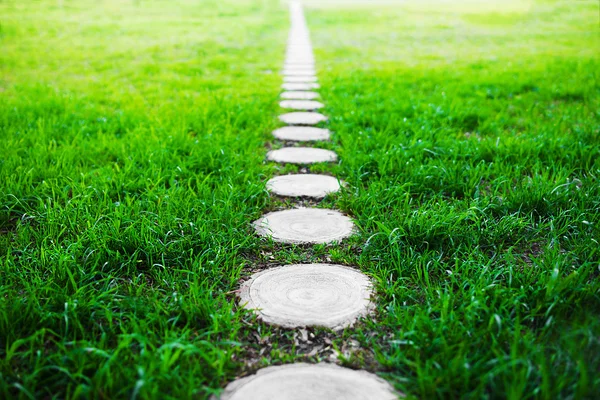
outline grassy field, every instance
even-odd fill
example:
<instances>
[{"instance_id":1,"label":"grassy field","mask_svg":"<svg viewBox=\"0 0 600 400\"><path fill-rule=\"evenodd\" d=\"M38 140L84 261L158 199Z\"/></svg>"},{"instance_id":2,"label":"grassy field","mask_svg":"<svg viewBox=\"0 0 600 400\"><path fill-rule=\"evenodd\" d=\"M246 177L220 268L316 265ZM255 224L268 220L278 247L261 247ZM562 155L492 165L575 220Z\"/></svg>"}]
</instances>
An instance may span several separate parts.
<instances>
[{"instance_id":1,"label":"grassy field","mask_svg":"<svg viewBox=\"0 0 600 400\"><path fill-rule=\"evenodd\" d=\"M337 246L283 246L256 238L249 224L266 211L294 206L290 201L270 198L263 185L268 177L298 169L264 163L265 146L281 147L269 134L277 125L279 84L288 26L286 3L275 0L133 0L29 1L3 0L0 5L0 398L206 398L236 377L271 364L326 360L376 372L407 394L420 398L593 398L600 390L600 33L597 1L511 1L483 6L475 1L333 2L308 1L306 13L316 53L323 98L334 140L324 145L341 155L339 165L319 165L310 170L335 174L349 183L345 192L327 198L316 206L338 208L354 217L361 233ZM284 330L268 327L235 307L235 289L251 271L290 262L327 261L358 266L376 281L377 315L338 335L324 329Z\"/></svg>"}]
</instances>

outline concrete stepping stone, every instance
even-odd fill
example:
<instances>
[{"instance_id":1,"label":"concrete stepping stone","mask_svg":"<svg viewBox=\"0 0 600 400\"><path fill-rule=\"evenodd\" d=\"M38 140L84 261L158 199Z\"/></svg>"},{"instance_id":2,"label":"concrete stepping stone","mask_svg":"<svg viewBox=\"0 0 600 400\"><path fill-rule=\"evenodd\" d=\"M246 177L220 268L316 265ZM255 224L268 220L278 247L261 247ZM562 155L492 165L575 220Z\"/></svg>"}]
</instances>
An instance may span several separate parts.
<instances>
[{"instance_id":1,"label":"concrete stepping stone","mask_svg":"<svg viewBox=\"0 0 600 400\"><path fill-rule=\"evenodd\" d=\"M301 46L295 45L297 46L288 47L286 51L286 55L287 57L294 56L302 56L313 57L313 52L311 47L307 46Z\"/></svg>"},{"instance_id":2,"label":"concrete stepping stone","mask_svg":"<svg viewBox=\"0 0 600 400\"><path fill-rule=\"evenodd\" d=\"M332 151L323 149L307 147L285 147L280 149L269 151L267 154L267 160L280 163L301 164L310 164L324 162L333 162L337 161L337 154Z\"/></svg>"},{"instance_id":3,"label":"concrete stepping stone","mask_svg":"<svg viewBox=\"0 0 600 400\"><path fill-rule=\"evenodd\" d=\"M400 393L395 392L393 388L388 382L369 372L340 367L334 364L322 363L314 364L298 363L278 366L271 366L258 370L256 374L237 379L229 384L222 393L218 400L269 400L273 399L284 400L395 400L404 396Z\"/></svg>"},{"instance_id":4,"label":"concrete stepping stone","mask_svg":"<svg viewBox=\"0 0 600 400\"><path fill-rule=\"evenodd\" d=\"M269 237L273 240L277 242L293 244L320 244L338 242L354 233L354 225L351 219L338 211L328 209L310 208L299 208L268 213L253 223L258 234L265 237Z\"/></svg>"},{"instance_id":5,"label":"concrete stepping stone","mask_svg":"<svg viewBox=\"0 0 600 400\"><path fill-rule=\"evenodd\" d=\"M285 76L284 78L284 82L287 83L313 83L318 81L316 80L318 80L316 76Z\"/></svg>"},{"instance_id":6,"label":"concrete stepping stone","mask_svg":"<svg viewBox=\"0 0 600 400\"><path fill-rule=\"evenodd\" d=\"M285 62L283 66L283 69L313 69L313 71L316 67L314 62L312 63L289 63Z\"/></svg>"},{"instance_id":7,"label":"concrete stepping stone","mask_svg":"<svg viewBox=\"0 0 600 400\"><path fill-rule=\"evenodd\" d=\"M289 112L291 113L286 113L279 116L279 119L283 122L287 124L294 125L315 125L321 122L327 121L328 119L326 116L317 112Z\"/></svg>"},{"instance_id":8,"label":"concrete stepping stone","mask_svg":"<svg viewBox=\"0 0 600 400\"><path fill-rule=\"evenodd\" d=\"M315 57L310 54L290 54L286 55L286 61L289 62L314 62L314 58Z\"/></svg>"},{"instance_id":9,"label":"concrete stepping stone","mask_svg":"<svg viewBox=\"0 0 600 400\"><path fill-rule=\"evenodd\" d=\"M316 75L316 71L314 69L304 68L299 69L293 68L287 68L283 70L282 69L282 74L286 77L307 77L314 76Z\"/></svg>"},{"instance_id":10,"label":"concrete stepping stone","mask_svg":"<svg viewBox=\"0 0 600 400\"><path fill-rule=\"evenodd\" d=\"M305 91L287 91L281 93L280 97L284 99L306 100L310 100L314 99L319 98L319 94L317 92Z\"/></svg>"},{"instance_id":11,"label":"concrete stepping stone","mask_svg":"<svg viewBox=\"0 0 600 400\"><path fill-rule=\"evenodd\" d=\"M249 310L253 310L258 317L266 323L289 328L318 326L336 330L348 327L355 323L358 318L368 315L373 307L370 299L372 295L372 285L368 277L356 269L340 265L328 264L296 264L272 268L252 275L250 279L242 284L238 293L240 305Z\"/></svg>"},{"instance_id":12,"label":"concrete stepping stone","mask_svg":"<svg viewBox=\"0 0 600 400\"><path fill-rule=\"evenodd\" d=\"M315 89L319 89L320 85L316 83L284 83L281 85L282 89L289 91L309 91Z\"/></svg>"},{"instance_id":13,"label":"concrete stepping stone","mask_svg":"<svg viewBox=\"0 0 600 400\"><path fill-rule=\"evenodd\" d=\"M306 141L325 141L330 140L330 131L326 129L322 128L302 126L287 126L275 130L271 133L278 139L286 141L295 141L299 142Z\"/></svg>"},{"instance_id":14,"label":"concrete stepping stone","mask_svg":"<svg viewBox=\"0 0 600 400\"><path fill-rule=\"evenodd\" d=\"M317 110L325 106L320 102L312 100L284 100L280 102L280 106L283 108L298 110Z\"/></svg>"},{"instance_id":15,"label":"concrete stepping stone","mask_svg":"<svg viewBox=\"0 0 600 400\"><path fill-rule=\"evenodd\" d=\"M286 62L292 63L296 62L297 63L306 63L315 62L314 57L310 56L303 56L297 55L299 56L293 55L295 56L287 56L286 58Z\"/></svg>"},{"instance_id":16,"label":"concrete stepping stone","mask_svg":"<svg viewBox=\"0 0 600 400\"><path fill-rule=\"evenodd\" d=\"M277 176L269 180L266 185L267 189L271 192L279 196L296 197L303 197L322 198L330 193L334 193L340 190L341 185L337 178L328 175L310 174L291 174L287 175Z\"/></svg>"},{"instance_id":17,"label":"concrete stepping stone","mask_svg":"<svg viewBox=\"0 0 600 400\"><path fill-rule=\"evenodd\" d=\"M315 68L315 64L314 62L308 63L292 63L284 62L284 68L309 68L313 69Z\"/></svg>"}]
</instances>

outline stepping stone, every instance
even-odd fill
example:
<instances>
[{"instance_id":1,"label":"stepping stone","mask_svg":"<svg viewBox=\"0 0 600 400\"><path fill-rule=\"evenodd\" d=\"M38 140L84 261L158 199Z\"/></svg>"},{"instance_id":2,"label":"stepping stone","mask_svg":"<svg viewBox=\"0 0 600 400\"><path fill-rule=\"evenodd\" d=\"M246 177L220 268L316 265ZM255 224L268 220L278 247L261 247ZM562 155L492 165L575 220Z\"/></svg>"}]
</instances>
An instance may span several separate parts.
<instances>
[{"instance_id":1,"label":"stepping stone","mask_svg":"<svg viewBox=\"0 0 600 400\"><path fill-rule=\"evenodd\" d=\"M323 149L308 147L285 147L280 149L267 152L267 160L280 163L303 164L310 164L324 162L333 162L337 161L337 154L332 151Z\"/></svg>"},{"instance_id":2,"label":"stepping stone","mask_svg":"<svg viewBox=\"0 0 600 400\"><path fill-rule=\"evenodd\" d=\"M293 55L291 56L287 56L286 58L286 62L290 62L292 63L296 62L299 63L303 63L314 62L314 57L310 56Z\"/></svg>"},{"instance_id":3,"label":"stepping stone","mask_svg":"<svg viewBox=\"0 0 600 400\"><path fill-rule=\"evenodd\" d=\"M307 51L299 50L291 50L293 51L288 51L286 54L286 59L297 58L307 58L311 59L314 58L312 51L308 50Z\"/></svg>"},{"instance_id":4,"label":"stepping stone","mask_svg":"<svg viewBox=\"0 0 600 400\"><path fill-rule=\"evenodd\" d=\"M372 295L372 285L368 277L356 269L344 266L331 264L296 264L272 268L252 275L249 280L243 283L239 291L240 305L249 310L253 310L261 320L269 324L289 328L318 326L333 329L341 329L351 326L360 317L367 316L373 307L370 299Z\"/></svg>"},{"instance_id":5,"label":"stepping stone","mask_svg":"<svg viewBox=\"0 0 600 400\"><path fill-rule=\"evenodd\" d=\"M315 64L314 62L310 63L290 63L284 62L284 68L315 68Z\"/></svg>"},{"instance_id":6,"label":"stepping stone","mask_svg":"<svg viewBox=\"0 0 600 400\"><path fill-rule=\"evenodd\" d=\"M338 242L354 233L354 225L350 218L335 210L312 208L299 208L268 213L253 223L258 234L262 236L271 238L276 242L292 244L320 244Z\"/></svg>"},{"instance_id":7,"label":"stepping stone","mask_svg":"<svg viewBox=\"0 0 600 400\"><path fill-rule=\"evenodd\" d=\"M328 119L325 115L315 112L291 112L284 114L280 115L279 118L282 122L292 125L315 125Z\"/></svg>"},{"instance_id":8,"label":"stepping stone","mask_svg":"<svg viewBox=\"0 0 600 400\"><path fill-rule=\"evenodd\" d=\"M311 69L315 70L315 64L313 63L305 64L307 63L284 63L283 67L284 71L286 69Z\"/></svg>"},{"instance_id":9,"label":"stepping stone","mask_svg":"<svg viewBox=\"0 0 600 400\"><path fill-rule=\"evenodd\" d=\"M324 105L318 101L310 100L284 100L280 102L280 107L285 108L299 110L313 110L322 108Z\"/></svg>"},{"instance_id":10,"label":"stepping stone","mask_svg":"<svg viewBox=\"0 0 600 400\"><path fill-rule=\"evenodd\" d=\"M282 92L280 96L284 99L309 100L319 98L319 94L317 92L303 91L288 91L286 92Z\"/></svg>"},{"instance_id":11,"label":"stepping stone","mask_svg":"<svg viewBox=\"0 0 600 400\"><path fill-rule=\"evenodd\" d=\"M281 85L282 89L290 91L306 91L320 88L320 85L316 83L285 83Z\"/></svg>"},{"instance_id":12,"label":"stepping stone","mask_svg":"<svg viewBox=\"0 0 600 400\"><path fill-rule=\"evenodd\" d=\"M317 82L317 79L318 80L316 76L285 76L284 78L284 82L287 83L308 83Z\"/></svg>"},{"instance_id":13,"label":"stepping stone","mask_svg":"<svg viewBox=\"0 0 600 400\"><path fill-rule=\"evenodd\" d=\"M289 77L299 76L304 77L309 76L313 76L317 75L314 69L292 69L289 68L287 69L282 70L282 75Z\"/></svg>"},{"instance_id":14,"label":"stepping stone","mask_svg":"<svg viewBox=\"0 0 600 400\"><path fill-rule=\"evenodd\" d=\"M289 54L287 55L286 56L286 61L291 62L314 62L314 56L310 54Z\"/></svg>"},{"instance_id":15,"label":"stepping stone","mask_svg":"<svg viewBox=\"0 0 600 400\"><path fill-rule=\"evenodd\" d=\"M265 400L269 399L288 400L310 399L315 400L395 400L404 395L394 391L393 387L387 382L376 375L365 371L349 369L326 363L311 364L301 363L295 363L278 366L272 366L260 369L255 374L235 380L228 385L217 400Z\"/></svg>"},{"instance_id":16,"label":"stepping stone","mask_svg":"<svg viewBox=\"0 0 600 400\"><path fill-rule=\"evenodd\" d=\"M305 55L312 56L313 52L312 47L308 45L302 45L298 44L300 45L288 45L286 52L286 54L300 54Z\"/></svg>"},{"instance_id":17,"label":"stepping stone","mask_svg":"<svg viewBox=\"0 0 600 400\"><path fill-rule=\"evenodd\" d=\"M271 133L278 139L286 141L296 141L300 142L305 141L326 141L330 139L330 131L326 129L322 128L302 126L287 126L275 130Z\"/></svg>"},{"instance_id":18,"label":"stepping stone","mask_svg":"<svg viewBox=\"0 0 600 400\"><path fill-rule=\"evenodd\" d=\"M327 194L337 192L341 188L337 178L326 175L310 174L291 174L289 175L277 176L269 180L266 185L267 189L271 192L279 196L298 197L303 197L324 198Z\"/></svg>"}]
</instances>

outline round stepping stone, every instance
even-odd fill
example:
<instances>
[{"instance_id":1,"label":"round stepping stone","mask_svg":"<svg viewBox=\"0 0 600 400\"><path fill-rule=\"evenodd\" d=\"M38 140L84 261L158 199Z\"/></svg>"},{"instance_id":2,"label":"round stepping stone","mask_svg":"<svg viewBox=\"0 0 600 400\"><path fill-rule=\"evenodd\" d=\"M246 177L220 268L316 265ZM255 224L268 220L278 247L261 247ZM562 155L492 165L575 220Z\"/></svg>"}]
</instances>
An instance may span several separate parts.
<instances>
[{"instance_id":1,"label":"round stepping stone","mask_svg":"<svg viewBox=\"0 0 600 400\"><path fill-rule=\"evenodd\" d=\"M316 76L285 76L284 78L284 82L287 83L310 83L317 82L317 79L318 80Z\"/></svg>"},{"instance_id":2,"label":"round stepping stone","mask_svg":"<svg viewBox=\"0 0 600 400\"><path fill-rule=\"evenodd\" d=\"M315 68L315 64L314 62L308 63L297 63L299 62L291 63L285 62L284 64L284 68L308 68L313 69Z\"/></svg>"},{"instance_id":3,"label":"round stepping stone","mask_svg":"<svg viewBox=\"0 0 600 400\"><path fill-rule=\"evenodd\" d=\"M276 242L296 244L319 244L337 242L353 234L354 230L354 225L350 218L335 210L312 208L301 208L268 213L253 223L256 230L259 235L272 238Z\"/></svg>"},{"instance_id":4,"label":"round stepping stone","mask_svg":"<svg viewBox=\"0 0 600 400\"><path fill-rule=\"evenodd\" d=\"M324 198L327 194L337 192L340 188L340 184L336 178L327 175L309 174L291 174L289 175L277 176L269 180L266 185L267 189L276 195L294 197L303 197Z\"/></svg>"},{"instance_id":5,"label":"round stepping stone","mask_svg":"<svg viewBox=\"0 0 600 400\"><path fill-rule=\"evenodd\" d=\"M390 384L376 375L365 371L348 369L333 364L323 363L313 364L295 363L278 366L272 366L261 369L255 374L230 382L220 396L219 400L277 399L282 400L297 400L301 399L322 400L397 400L402 394L395 392Z\"/></svg>"},{"instance_id":6,"label":"round stepping stone","mask_svg":"<svg viewBox=\"0 0 600 400\"><path fill-rule=\"evenodd\" d=\"M313 54L312 47L308 46L299 45L295 45L293 46L288 46L286 53L289 57L291 55L312 56Z\"/></svg>"},{"instance_id":7,"label":"round stepping stone","mask_svg":"<svg viewBox=\"0 0 600 400\"><path fill-rule=\"evenodd\" d=\"M324 162L333 162L337 161L337 154L332 151L323 149L307 147L285 147L280 149L267 152L267 160L281 163L302 164L310 164Z\"/></svg>"},{"instance_id":8,"label":"round stepping stone","mask_svg":"<svg viewBox=\"0 0 600 400\"><path fill-rule=\"evenodd\" d=\"M285 108L299 110L313 110L322 108L324 105L318 101L310 100L284 100L280 102L280 107Z\"/></svg>"},{"instance_id":9,"label":"round stepping stone","mask_svg":"<svg viewBox=\"0 0 600 400\"><path fill-rule=\"evenodd\" d=\"M296 62L300 63L305 62L314 62L314 57L310 55L287 55L286 58L286 62Z\"/></svg>"},{"instance_id":10,"label":"round stepping stone","mask_svg":"<svg viewBox=\"0 0 600 400\"><path fill-rule=\"evenodd\" d=\"M265 323L290 328L309 326L326 327L332 329L342 329L351 325L360 317L366 316L372 308L370 298L372 294L371 283L368 277L356 269L334 264L297 264L272 268L252 275L250 279L242 284L239 291L240 303L244 308L254 311Z\"/></svg>"},{"instance_id":11,"label":"round stepping stone","mask_svg":"<svg viewBox=\"0 0 600 400\"><path fill-rule=\"evenodd\" d=\"M283 90L296 91L307 91L320 88L320 85L316 83L285 83L281 86Z\"/></svg>"},{"instance_id":12,"label":"round stepping stone","mask_svg":"<svg viewBox=\"0 0 600 400\"><path fill-rule=\"evenodd\" d=\"M272 132L277 139L291 141L322 141L330 139L330 131L326 129L314 127L296 126L288 126L277 129Z\"/></svg>"},{"instance_id":13,"label":"round stepping stone","mask_svg":"<svg viewBox=\"0 0 600 400\"><path fill-rule=\"evenodd\" d=\"M286 61L289 62L314 62L314 57L309 55L287 55L286 57Z\"/></svg>"},{"instance_id":14,"label":"round stepping stone","mask_svg":"<svg viewBox=\"0 0 600 400\"><path fill-rule=\"evenodd\" d=\"M325 115L315 112L291 112L284 114L280 115L279 118L282 122L292 125L315 125L328 119Z\"/></svg>"},{"instance_id":15,"label":"round stepping stone","mask_svg":"<svg viewBox=\"0 0 600 400\"><path fill-rule=\"evenodd\" d=\"M309 100L319 98L319 94L317 92L303 91L288 91L286 92L282 92L280 96L284 99Z\"/></svg>"},{"instance_id":16,"label":"round stepping stone","mask_svg":"<svg viewBox=\"0 0 600 400\"><path fill-rule=\"evenodd\" d=\"M306 77L315 76L317 72L313 69L305 68L301 69L287 68L282 71L282 75L283 75L287 77Z\"/></svg>"}]
</instances>

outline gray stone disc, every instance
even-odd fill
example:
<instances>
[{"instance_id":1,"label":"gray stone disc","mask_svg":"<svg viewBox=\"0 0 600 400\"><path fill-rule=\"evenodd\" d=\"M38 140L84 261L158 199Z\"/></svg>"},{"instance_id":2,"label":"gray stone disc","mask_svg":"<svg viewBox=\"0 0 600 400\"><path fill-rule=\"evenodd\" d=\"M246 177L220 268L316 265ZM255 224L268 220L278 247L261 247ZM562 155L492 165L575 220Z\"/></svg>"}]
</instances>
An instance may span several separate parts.
<instances>
[{"instance_id":1,"label":"gray stone disc","mask_svg":"<svg viewBox=\"0 0 600 400\"><path fill-rule=\"evenodd\" d=\"M396 392L390 384L376 375L362 370L354 370L327 363L310 364L304 363L296 363L278 366L271 366L258 370L255 374L238 379L228 384L220 396L219 400L331 400L396 400L404 395Z\"/></svg>"},{"instance_id":2,"label":"gray stone disc","mask_svg":"<svg viewBox=\"0 0 600 400\"><path fill-rule=\"evenodd\" d=\"M310 164L322 162L333 162L337 161L337 154L332 151L323 149L307 147L285 147L280 149L269 151L267 154L267 160L280 163L303 164Z\"/></svg>"},{"instance_id":3,"label":"gray stone disc","mask_svg":"<svg viewBox=\"0 0 600 400\"><path fill-rule=\"evenodd\" d=\"M314 83L318 81L317 77L315 76L285 76L284 78L284 82L287 83Z\"/></svg>"},{"instance_id":4,"label":"gray stone disc","mask_svg":"<svg viewBox=\"0 0 600 400\"><path fill-rule=\"evenodd\" d=\"M312 208L299 208L268 213L253 223L256 230L259 235L272 238L276 242L295 244L318 244L338 242L354 233L354 225L351 219L338 211L326 209Z\"/></svg>"},{"instance_id":5,"label":"gray stone disc","mask_svg":"<svg viewBox=\"0 0 600 400\"><path fill-rule=\"evenodd\" d=\"M288 91L286 92L282 92L280 96L280 97L284 99L307 100L311 100L319 98L319 94L317 92L305 91Z\"/></svg>"},{"instance_id":6,"label":"gray stone disc","mask_svg":"<svg viewBox=\"0 0 600 400\"><path fill-rule=\"evenodd\" d=\"M316 112L291 112L284 114L280 115L279 118L282 122L292 125L315 125L321 122L327 121L328 118L324 115Z\"/></svg>"},{"instance_id":7,"label":"gray stone disc","mask_svg":"<svg viewBox=\"0 0 600 400\"><path fill-rule=\"evenodd\" d=\"M341 329L351 326L358 318L366 316L373 308L370 299L372 295L372 285L368 277L356 269L335 264L296 264L272 268L252 275L250 279L242 284L239 291L240 305L249 310L253 310L264 323L290 328L319 326L334 329Z\"/></svg>"},{"instance_id":8,"label":"gray stone disc","mask_svg":"<svg viewBox=\"0 0 600 400\"><path fill-rule=\"evenodd\" d=\"M292 197L303 197L324 198L327 194L337 192L340 188L340 183L337 178L328 175L310 174L292 174L288 175L277 176L269 180L266 185L268 190L276 195Z\"/></svg>"},{"instance_id":9,"label":"gray stone disc","mask_svg":"<svg viewBox=\"0 0 600 400\"><path fill-rule=\"evenodd\" d=\"M292 57L288 56L287 58L286 56L286 63L314 63L315 59L313 57L301 56L295 57L297 56Z\"/></svg>"},{"instance_id":10,"label":"gray stone disc","mask_svg":"<svg viewBox=\"0 0 600 400\"><path fill-rule=\"evenodd\" d=\"M300 142L305 141L325 141L330 139L330 131L326 129L322 128L302 126L287 126L278 129L272 132L277 139L291 141L296 141Z\"/></svg>"},{"instance_id":11,"label":"gray stone disc","mask_svg":"<svg viewBox=\"0 0 600 400\"><path fill-rule=\"evenodd\" d=\"M283 108L298 110L317 110L325 106L320 102L312 100L284 100L280 102L280 106Z\"/></svg>"},{"instance_id":12,"label":"gray stone disc","mask_svg":"<svg viewBox=\"0 0 600 400\"><path fill-rule=\"evenodd\" d=\"M291 68L287 68L283 70L282 71L282 75L289 77L307 77L316 75L316 71L313 69L307 68L297 69Z\"/></svg>"},{"instance_id":13,"label":"gray stone disc","mask_svg":"<svg viewBox=\"0 0 600 400\"><path fill-rule=\"evenodd\" d=\"M300 69L314 69L315 67L315 63L313 62L305 63L291 62L287 62L285 63L284 64L284 69L290 68L295 69L293 68Z\"/></svg>"},{"instance_id":14,"label":"gray stone disc","mask_svg":"<svg viewBox=\"0 0 600 400\"><path fill-rule=\"evenodd\" d=\"M283 90L296 91L305 91L309 90L318 89L320 88L320 85L316 83L285 83L281 86Z\"/></svg>"}]
</instances>

